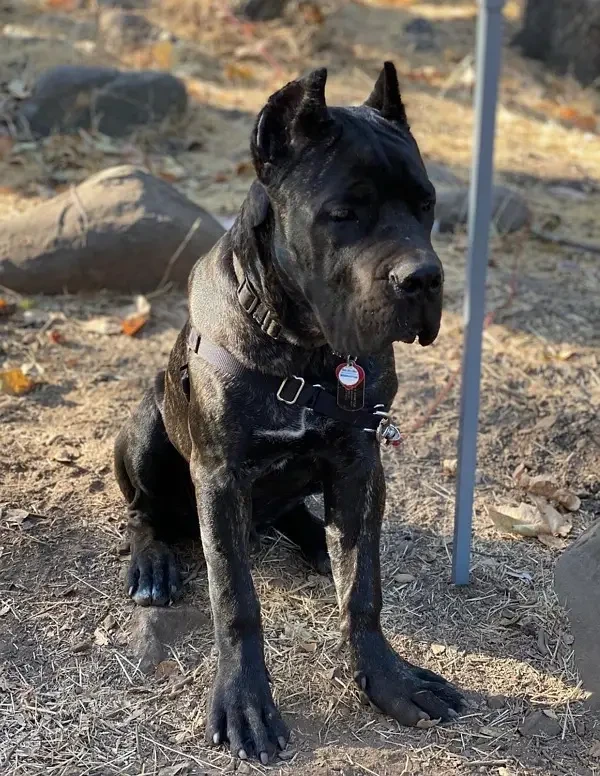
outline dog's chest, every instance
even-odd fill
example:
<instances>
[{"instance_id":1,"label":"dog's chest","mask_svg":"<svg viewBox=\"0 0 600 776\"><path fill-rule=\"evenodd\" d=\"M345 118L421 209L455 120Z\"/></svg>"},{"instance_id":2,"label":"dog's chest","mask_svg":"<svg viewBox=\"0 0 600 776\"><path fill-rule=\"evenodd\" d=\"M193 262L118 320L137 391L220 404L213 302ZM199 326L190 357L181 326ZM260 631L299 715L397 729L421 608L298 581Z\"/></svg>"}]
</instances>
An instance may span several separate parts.
<instances>
[{"instance_id":1,"label":"dog's chest","mask_svg":"<svg viewBox=\"0 0 600 776\"><path fill-rule=\"evenodd\" d=\"M261 476L286 469L293 460L301 463L303 458L315 456L326 441L328 428L332 421L317 415L305 408L290 409L274 406L268 414L268 422L257 422L251 433L251 442L245 464L247 470L255 476Z\"/></svg>"}]
</instances>

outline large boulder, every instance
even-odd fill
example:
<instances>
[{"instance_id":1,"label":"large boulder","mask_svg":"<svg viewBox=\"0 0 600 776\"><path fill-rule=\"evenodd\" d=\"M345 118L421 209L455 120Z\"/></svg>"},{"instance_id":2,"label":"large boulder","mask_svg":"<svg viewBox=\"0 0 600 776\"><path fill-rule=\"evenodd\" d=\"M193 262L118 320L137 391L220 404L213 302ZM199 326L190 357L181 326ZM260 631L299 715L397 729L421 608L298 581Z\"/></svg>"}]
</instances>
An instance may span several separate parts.
<instances>
[{"instance_id":1,"label":"large boulder","mask_svg":"<svg viewBox=\"0 0 600 776\"><path fill-rule=\"evenodd\" d=\"M187 91L182 81L169 73L156 71L124 72L109 67L91 67L66 65L52 68L41 75L34 86L31 96L22 103L20 118L36 136L46 136L54 132L72 132L82 128L89 129L93 127L104 134L117 137L126 135L138 127L182 119L187 109Z\"/></svg>"},{"instance_id":2,"label":"large boulder","mask_svg":"<svg viewBox=\"0 0 600 776\"><path fill-rule=\"evenodd\" d=\"M110 289L127 292L142 292L157 289L169 266L168 279L184 287L195 260L210 250L225 231L211 215L191 201L169 184L140 169L130 166L120 166L105 170L89 178L81 184L30 210L0 222L0 284L22 293L59 293Z\"/></svg>"},{"instance_id":3,"label":"large boulder","mask_svg":"<svg viewBox=\"0 0 600 776\"><path fill-rule=\"evenodd\" d=\"M517 231L523 227L530 221L531 213L525 198L517 192L504 186L493 186L492 216L493 226L498 233L503 234ZM468 214L469 186L459 185L445 188L438 188L435 210L435 217L440 233L453 232L467 224Z\"/></svg>"},{"instance_id":4,"label":"large boulder","mask_svg":"<svg viewBox=\"0 0 600 776\"><path fill-rule=\"evenodd\" d=\"M574 639L574 647L576 663L585 689L592 693L591 704L600 709L600 520L580 536L578 540L565 551L558 560L555 571L555 588L561 602L567 611Z\"/></svg>"}]
</instances>

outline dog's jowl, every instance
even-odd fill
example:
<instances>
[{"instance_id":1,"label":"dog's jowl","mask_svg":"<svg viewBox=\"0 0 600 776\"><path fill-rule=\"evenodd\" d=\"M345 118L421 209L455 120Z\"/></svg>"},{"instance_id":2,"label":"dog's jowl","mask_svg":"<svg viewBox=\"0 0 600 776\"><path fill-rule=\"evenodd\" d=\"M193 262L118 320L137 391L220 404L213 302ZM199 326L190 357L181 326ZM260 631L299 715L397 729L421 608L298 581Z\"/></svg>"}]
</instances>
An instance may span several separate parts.
<instances>
[{"instance_id":1,"label":"dog's jowl","mask_svg":"<svg viewBox=\"0 0 600 776\"><path fill-rule=\"evenodd\" d=\"M369 98L361 107L327 107L324 97L326 70L318 70L274 93L259 115L250 141L256 177L234 226L205 258L198 260L189 282L189 321L179 335L164 373L160 373L116 441L116 473L129 507L132 552L128 593L139 605L166 605L180 595L182 585L171 544L199 532L206 560L218 659L207 715L207 741L228 744L235 756L268 759L287 743L288 731L273 701L264 656L260 606L252 581L248 549L250 528L271 524L290 537L317 569L334 575L342 633L348 645L357 684L375 707L409 726L426 717L452 719L461 705L461 695L439 675L409 664L392 650L381 631L380 530L385 501L385 485L380 456L380 445L398 437L386 414L397 390L393 342L431 344L438 334L442 303L443 270L430 242L435 194L406 118L393 65L387 62ZM325 507L324 523L310 512L305 499L322 493Z\"/></svg>"}]
</instances>

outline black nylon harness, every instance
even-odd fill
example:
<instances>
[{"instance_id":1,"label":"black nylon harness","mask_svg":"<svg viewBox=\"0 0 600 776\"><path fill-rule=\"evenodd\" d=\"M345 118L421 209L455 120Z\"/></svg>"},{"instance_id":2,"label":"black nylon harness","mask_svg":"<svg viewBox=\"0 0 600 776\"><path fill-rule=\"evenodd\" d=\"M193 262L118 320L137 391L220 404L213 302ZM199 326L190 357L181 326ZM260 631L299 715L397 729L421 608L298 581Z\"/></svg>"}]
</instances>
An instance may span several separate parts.
<instances>
[{"instance_id":1,"label":"black nylon harness","mask_svg":"<svg viewBox=\"0 0 600 776\"><path fill-rule=\"evenodd\" d=\"M190 327L187 344L189 351L201 357L223 374L241 381L261 391L275 394L278 400L287 405L308 409L316 413L357 428L373 433L377 432L383 419L387 416L384 405L378 405L353 411L344 410L338 406L336 397L319 385L312 385L303 378L293 375L282 378L249 369L243 365L226 349L201 337L194 327ZM184 381L188 375L182 374Z\"/></svg>"}]
</instances>

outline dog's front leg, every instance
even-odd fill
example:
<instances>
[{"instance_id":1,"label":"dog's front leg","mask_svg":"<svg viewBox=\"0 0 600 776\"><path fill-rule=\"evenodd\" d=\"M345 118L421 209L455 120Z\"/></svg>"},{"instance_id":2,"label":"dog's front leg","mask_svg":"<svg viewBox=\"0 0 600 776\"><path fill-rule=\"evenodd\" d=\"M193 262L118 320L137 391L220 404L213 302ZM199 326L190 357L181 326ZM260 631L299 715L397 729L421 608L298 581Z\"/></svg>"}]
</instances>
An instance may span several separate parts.
<instances>
[{"instance_id":1,"label":"dog's front leg","mask_svg":"<svg viewBox=\"0 0 600 776\"><path fill-rule=\"evenodd\" d=\"M400 658L387 642L381 628L380 530L385 502L385 483L378 448L374 442L361 452L352 465L347 461L333 467L325 482L326 533L340 610L342 635L349 645L355 680L372 704L405 725L414 725L420 720L428 717L446 720L456 717L462 701L460 693L442 677L428 670L419 668Z\"/></svg>"},{"instance_id":2,"label":"dog's front leg","mask_svg":"<svg viewBox=\"0 0 600 776\"><path fill-rule=\"evenodd\" d=\"M196 492L203 548L207 565L210 596L218 658L218 665L208 706L206 729L207 742L216 745L228 741L233 755L242 758L257 757L265 764L279 747L285 748L288 732L273 701L265 663L259 603L253 584L248 555L248 531L251 514L250 485L241 481L227 466L202 463L193 451L190 468Z\"/></svg>"}]
</instances>

